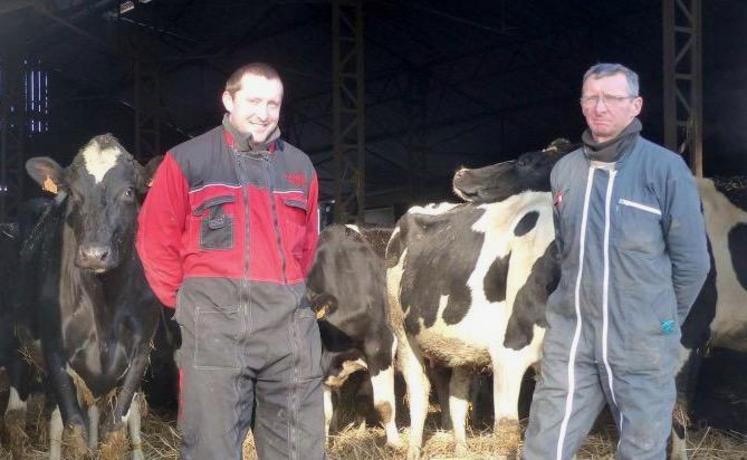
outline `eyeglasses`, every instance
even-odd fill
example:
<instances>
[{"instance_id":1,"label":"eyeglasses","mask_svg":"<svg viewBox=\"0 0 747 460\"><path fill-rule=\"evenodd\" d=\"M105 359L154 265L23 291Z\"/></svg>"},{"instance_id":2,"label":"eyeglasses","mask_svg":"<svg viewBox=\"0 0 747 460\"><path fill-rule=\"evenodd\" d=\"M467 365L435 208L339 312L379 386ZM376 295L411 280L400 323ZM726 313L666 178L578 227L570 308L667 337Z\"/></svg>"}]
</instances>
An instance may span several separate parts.
<instances>
[{"instance_id":1,"label":"eyeglasses","mask_svg":"<svg viewBox=\"0 0 747 460\"><path fill-rule=\"evenodd\" d=\"M632 99L636 98L638 96L618 96L614 95L602 94L601 96L597 95L589 96L584 96L580 98L580 102L582 106L587 107L592 107L596 106L601 99L606 107L617 107L621 105L625 100Z\"/></svg>"}]
</instances>

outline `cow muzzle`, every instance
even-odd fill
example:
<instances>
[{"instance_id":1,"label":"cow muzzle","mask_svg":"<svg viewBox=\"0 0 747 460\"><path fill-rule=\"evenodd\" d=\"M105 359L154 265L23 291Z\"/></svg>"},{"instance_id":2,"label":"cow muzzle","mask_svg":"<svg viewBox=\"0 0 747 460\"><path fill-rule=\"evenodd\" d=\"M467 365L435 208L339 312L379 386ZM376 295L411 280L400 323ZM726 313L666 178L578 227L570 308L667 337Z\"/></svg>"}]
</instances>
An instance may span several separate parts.
<instances>
[{"instance_id":1,"label":"cow muzzle","mask_svg":"<svg viewBox=\"0 0 747 460\"><path fill-rule=\"evenodd\" d=\"M97 245L81 245L79 248L76 260L76 265L81 268L91 270L97 273L103 273L114 267L116 263L113 250L110 247Z\"/></svg>"}]
</instances>

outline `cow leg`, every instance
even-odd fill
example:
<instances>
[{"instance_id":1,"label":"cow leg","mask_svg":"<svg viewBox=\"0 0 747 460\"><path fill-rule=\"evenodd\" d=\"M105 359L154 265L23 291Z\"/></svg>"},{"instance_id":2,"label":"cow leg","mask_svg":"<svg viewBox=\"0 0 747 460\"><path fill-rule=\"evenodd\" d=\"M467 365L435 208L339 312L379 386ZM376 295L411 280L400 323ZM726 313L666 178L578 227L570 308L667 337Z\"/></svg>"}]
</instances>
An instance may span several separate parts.
<instances>
[{"instance_id":1,"label":"cow leg","mask_svg":"<svg viewBox=\"0 0 747 460\"><path fill-rule=\"evenodd\" d=\"M123 424L131 418L138 418L138 426L140 415L139 411L135 414L131 414L130 410L134 403L135 397L146 368L148 353L148 347L143 345L134 358L125 377L116 399L116 403L111 415L106 422L104 439L101 449L101 458L105 460L121 459L127 448L127 442L125 428Z\"/></svg>"},{"instance_id":2,"label":"cow leg","mask_svg":"<svg viewBox=\"0 0 747 460\"><path fill-rule=\"evenodd\" d=\"M411 425L409 436L409 443L407 455L408 460L419 460L422 444L423 432L428 406L428 396L430 392L430 384L426 376L423 358L412 346L409 340L400 338L398 352L402 370L406 383L409 401Z\"/></svg>"},{"instance_id":3,"label":"cow leg","mask_svg":"<svg viewBox=\"0 0 747 460\"><path fill-rule=\"evenodd\" d=\"M501 446L505 446L508 454L513 454L518 447L521 437L518 412L518 405L522 381L524 374L531 363L524 350L518 352L508 349L503 349L495 353L491 353L494 371L493 378L493 390L495 425L494 430Z\"/></svg>"},{"instance_id":4,"label":"cow leg","mask_svg":"<svg viewBox=\"0 0 747 460\"><path fill-rule=\"evenodd\" d=\"M8 401L4 415L4 420L6 429L9 439L11 451L15 453L15 457L20 458L24 447L28 441L28 437L25 432L26 423L27 403L29 395L29 391L30 369L24 358L17 352L14 353L8 366L8 375L10 383L9 396Z\"/></svg>"},{"instance_id":5,"label":"cow leg","mask_svg":"<svg viewBox=\"0 0 747 460\"><path fill-rule=\"evenodd\" d=\"M324 409L325 419L325 438L328 444L329 442L329 432L330 426L334 412L334 408L332 398L332 391L328 385L324 384L323 387Z\"/></svg>"},{"instance_id":6,"label":"cow leg","mask_svg":"<svg viewBox=\"0 0 747 460\"><path fill-rule=\"evenodd\" d=\"M468 450L466 438L466 423L469 404L469 390L471 374L467 368L463 367L452 368L451 378L449 384L449 409L456 445L455 456L462 457L468 455Z\"/></svg>"},{"instance_id":7,"label":"cow leg","mask_svg":"<svg viewBox=\"0 0 747 460\"><path fill-rule=\"evenodd\" d=\"M379 415L386 432L387 445L394 448L399 448L401 444L396 424L396 403L394 391L394 357L397 345L396 339L387 327L386 334L375 334L378 339L368 340L364 345L372 385L374 406ZM382 343L381 336L387 339Z\"/></svg>"},{"instance_id":8,"label":"cow leg","mask_svg":"<svg viewBox=\"0 0 747 460\"><path fill-rule=\"evenodd\" d=\"M56 405L50 416L49 425L49 460L61 460L62 442L62 437L64 426L60 409Z\"/></svg>"},{"instance_id":9,"label":"cow leg","mask_svg":"<svg viewBox=\"0 0 747 460\"><path fill-rule=\"evenodd\" d=\"M100 412L98 407L95 402L89 406L87 411L88 417L88 445L89 449L95 449L98 444L98 430L99 426Z\"/></svg>"},{"instance_id":10,"label":"cow leg","mask_svg":"<svg viewBox=\"0 0 747 460\"><path fill-rule=\"evenodd\" d=\"M147 404L146 403L141 393L138 393L133 399L128 413L126 416L132 448L132 460L144 460L144 456L142 450L141 427L141 405Z\"/></svg>"},{"instance_id":11,"label":"cow leg","mask_svg":"<svg viewBox=\"0 0 747 460\"><path fill-rule=\"evenodd\" d=\"M436 394L438 399L441 412L441 428L444 430L450 430L453 428L450 415L449 392L449 387L451 376L451 369L438 365L440 366L428 367L428 373L433 383Z\"/></svg>"},{"instance_id":12,"label":"cow leg","mask_svg":"<svg viewBox=\"0 0 747 460\"><path fill-rule=\"evenodd\" d=\"M45 357L47 364L49 383L52 389L48 397L52 397L60 414L65 428L62 434L64 438L63 443L66 448L65 458L81 458L88 453L86 438L86 428L85 419L77 400L77 391L74 383L63 364L63 360L58 351L49 350L51 344L43 342L45 349ZM56 420L53 414L51 425ZM50 435L50 442L54 439ZM50 434L53 430L50 425Z\"/></svg>"}]
</instances>

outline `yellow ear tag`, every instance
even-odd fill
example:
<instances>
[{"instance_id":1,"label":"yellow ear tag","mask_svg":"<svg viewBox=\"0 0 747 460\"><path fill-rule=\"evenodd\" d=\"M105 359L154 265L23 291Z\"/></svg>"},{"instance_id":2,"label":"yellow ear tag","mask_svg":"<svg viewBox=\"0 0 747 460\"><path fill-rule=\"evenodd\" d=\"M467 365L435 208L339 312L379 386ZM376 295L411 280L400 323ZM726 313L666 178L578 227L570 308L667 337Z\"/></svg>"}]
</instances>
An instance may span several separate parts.
<instances>
[{"instance_id":1,"label":"yellow ear tag","mask_svg":"<svg viewBox=\"0 0 747 460\"><path fill-rule=\"evenodd\" d=\"M52 180L50 176L47 176L41 188L45 191L50 192L54 194L58 194L58 188L56 183Z\"/></svg>"},{"instance_id":2,"label":"yellow ear tag","mask_svg":"<svg viewBox=\"0 0 747 460\"><path fill-rule=\"evenodd\" d=\"M316 318L319 319L323 319L327 312L327 304L324 304L316 313Z\"/></svg>"}]
</instances>

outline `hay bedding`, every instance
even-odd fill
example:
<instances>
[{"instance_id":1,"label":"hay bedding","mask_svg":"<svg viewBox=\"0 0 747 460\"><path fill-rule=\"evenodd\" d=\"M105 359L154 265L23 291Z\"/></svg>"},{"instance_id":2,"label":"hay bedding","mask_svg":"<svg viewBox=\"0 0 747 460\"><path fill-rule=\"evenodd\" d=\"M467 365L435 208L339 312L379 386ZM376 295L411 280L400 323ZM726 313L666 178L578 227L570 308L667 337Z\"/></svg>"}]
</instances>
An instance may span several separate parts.
<instances>
[{"instance_id":1,"label":"hay bedding","mask_svg":"<svg viewBox=\"0 0 747 460\"><path fill-rule=\"evenodd\" d=\"M342 417L337 421L340 428L333 433L327 450L329 458L333 460L406 459L405 449L397 451L385 446L386 438L383 428L366 424L365 419L370 418L356 410L361 408L360 399L354 402L355 392L343 396ZM690 459L736 460L747 459L747 436L707 428L698 432L691 432L688 442L688 452ZM144 456L149 460L177 460L179 440L173 413L159 413L151 409L142 424ZM43 397L32 397L27 416L27 442L22 453L23 460L41 460L47 458L47 422L42 418ZM450 433L438 429L439 414L437 405L433 404L429 411L424 436L423 457L427 459L454 459L454 442ZM597 425L578 453L577 459L612 459L617 440L614 427L609 418L602 417ZM479 409L474 425L483 428L473 428L468 434L468 444L471 454L467 459L474 460L506 458L499 455L501 447L489 428L491 421L480 414ZM7 396L7 383L0 372L0 413L4 413ZM244 459L256 460L251 434L244 444ZM397 404L398 426L407 427L407 409L401 404ZM13 456L7 451L7 439L3 430L2 444L0 448L0 460L10 460ZM401 431L403 444L407 445L408 427ZM98 460L98 455L92 455L90 460Z\"/></svg>"},{"instance_id":2,"label":"hay bedding","mask_svg":"<svg viewBox=\"0 0 747 460\"><path fill-rule=\"evenodd\" d=\"M395 451L385 446L385 434L382 428L352 423L333 435L327 454L332 459L348 460L381 459L405 459L405 451ZM726 460L747 459L747 437L738 434L705 429L692 435L688 443L690 459L705 459ZM143 424L144 454L148 460L178 460L178 436L173 416L161 415L151 412ZM23 453L23 459L41 460L46 458L46 425L40 417L42 403L36 398L27 416L29 441ZM578 459L606 459L612 457L615 443L614 427L607 425L598 430L587 439L578 455ZM434 417L430 417L425 436L424 458L437 459L452 459L454 445L450 433L435 429ZM468 442L472 460L500 458L498 454L498 445L490 432L470 432ZM255 459L251 437L244 444L245 459ZM0 450L0 460L10 460L11 456L4 443ZM407 442L407 428L403 432L403 441Z\"/></svg>"}]
</instances>

